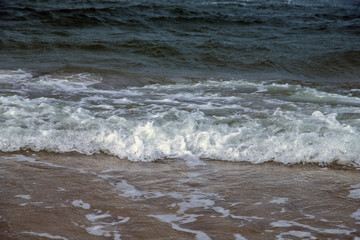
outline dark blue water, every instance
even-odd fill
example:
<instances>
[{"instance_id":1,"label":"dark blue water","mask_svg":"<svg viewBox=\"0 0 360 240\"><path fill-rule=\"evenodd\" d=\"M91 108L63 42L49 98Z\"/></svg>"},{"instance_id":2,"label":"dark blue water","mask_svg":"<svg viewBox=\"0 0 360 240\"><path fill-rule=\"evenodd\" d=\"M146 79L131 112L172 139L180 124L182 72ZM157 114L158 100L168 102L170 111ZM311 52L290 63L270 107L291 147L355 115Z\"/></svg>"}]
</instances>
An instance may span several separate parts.
<instances>
[{"instance_id":1,"label":"dark blue water","mask_svg":"<svg viewBox=\"0 0 360 240\"><path fill-rule=\"evenodd\" d=\"M160 77L176 74L195 77L212 75L221 76L225 74L235 76L251 73L292 77L292 79L309 81L330 80L350 84L357 84L360 74L360 1L346 0L324 0L318 1L296 0L268 0L208 1L158 1L99 1L95 0L83 1L16 1L1 1L0 9L0 68L29 68L40 71L65 71L102 73L110 75L129 74L133 77L135 72L139 74L137 81L143 83L168 81Z\"/></svg>"},{"instance_id":2,"label":"dark blue water","mask_svg":"<svg viewBox=\"0 0 360 240\"><path fill-rule=\"evenodd\" d=\"M276 161L286 163L309 162L359 164L360 116L360 1L341 0L325 0L313 1L299 0L179 1L119 1L78 1L2 0L0 4L0 149L7 152L30 149L37 151L95 153L103 152L136 161L151 160L168 157L198 160L204 158L253 162Z\"/></svg>"}]
</instances>

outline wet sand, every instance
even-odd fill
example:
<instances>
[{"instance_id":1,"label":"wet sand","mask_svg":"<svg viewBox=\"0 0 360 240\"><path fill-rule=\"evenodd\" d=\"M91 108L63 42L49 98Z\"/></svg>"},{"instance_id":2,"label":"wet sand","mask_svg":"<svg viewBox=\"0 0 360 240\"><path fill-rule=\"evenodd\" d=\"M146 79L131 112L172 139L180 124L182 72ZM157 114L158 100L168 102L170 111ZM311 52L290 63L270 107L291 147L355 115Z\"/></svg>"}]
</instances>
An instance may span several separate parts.
<instances>
[{"instance_id":1,"label":"wet sand","mask_svg":"<svg viewBox=\"0 0 360 240\"><path fill-rule=\"evenodd\" d=\"M104 155L87 156L76 154L61 154L22 152L0 155L0 239L203 239L360 239L360 172L356 169L338 169L309 165L297 165L289 166L272 163L257 165L219 161L204 160L200 164L192 166L181 160L162 160L146 163L136 163Z\"/></svg>"}]
</instances>

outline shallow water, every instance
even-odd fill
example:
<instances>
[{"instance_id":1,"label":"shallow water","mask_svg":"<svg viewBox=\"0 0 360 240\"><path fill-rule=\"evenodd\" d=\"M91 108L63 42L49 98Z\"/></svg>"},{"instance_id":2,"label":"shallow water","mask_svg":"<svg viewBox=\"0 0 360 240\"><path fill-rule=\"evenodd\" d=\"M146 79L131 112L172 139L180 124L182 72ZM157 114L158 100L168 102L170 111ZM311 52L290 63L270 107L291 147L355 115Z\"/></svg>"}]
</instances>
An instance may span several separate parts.
<instances>
[{"instance_id":1,"label":"shallow water","mask_svg":"<svg viewBox=\"0 0 360 240\"><path fill-rule=\"evenodd\" d=\"M201 158L230 161L298 163L340 164L358 166L360 153L360 111L360 78L359 3L355 1L322 0L317 2L304 0L284 1L275 0L201 1L104 1L90 0L85 2L63 1L17 1L0 1L0 133L0 151L7 152L26 150L56 152L76 152L84 154L104 153L133 161L153 161L157 159L178 158L196 162Z\"/></svg>"},{"instance_id":2,"label":"shallow water","mask_svg":"<svg viewBox=\"0 0 360 240\"><path fill-rule=\"evenodd\" d=\"M163 1L92 0L84 1L0 1L0 234L1 239L280 239L358 239L360 215L359 203L360 129L360 80L359 2L344 0L309 0Z\"/></svg>"},{"instance_id":3,"label":"shallow water","mask_svg":"<svg viewBox=\"0 0 360 240\"><path fill-rule=\"evenodd\" d=\"M285 166L273 163L257 165L204 160L203 164L190 168L183 161L165 160L148 163L135 163L104 155L97 155L89 157L76 154L28 153L1 154L1 193L0 226L2 239L137 239L324 239L355 239L360 236L359 208L360 204L360 186L358 170L328 168L306 165Z\"/></svg>"}]
</instances>

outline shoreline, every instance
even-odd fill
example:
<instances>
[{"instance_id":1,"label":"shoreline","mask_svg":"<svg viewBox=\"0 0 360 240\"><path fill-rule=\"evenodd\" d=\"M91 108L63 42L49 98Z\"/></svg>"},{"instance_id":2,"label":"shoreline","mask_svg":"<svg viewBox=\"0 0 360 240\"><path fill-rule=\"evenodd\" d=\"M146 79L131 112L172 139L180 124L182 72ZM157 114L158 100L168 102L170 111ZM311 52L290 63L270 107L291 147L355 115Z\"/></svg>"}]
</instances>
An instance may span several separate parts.
<instances>
[{"instance_id":1,"label":"shoreline","mask_svg":"<svg viewBox=\"0 0 360 240\"><path fill-rule=\"evenodd\" d=\"M100 161L106 161L111 167L111 164L116 164L120 162L124 164L128 163L137 165L138 164L142 165L147 164L170 164L179 161L191 168L191 164L187 164L186 160L178 158L165 158L147 161L134 161L127 159L120 158L117 156L105 153L97 153L89 155L77 152L66 152L62 153L56 152L49 152L45 150L38 151L28 150L18 150L20 151L6 152L0 151L0 158L3 157L19 155L27 157L31 157L34 156L42 158L46 158L46 156L50 156L56 160L63 158L87 158ZM317 168L321 169L326 168L333 170L344 170L353 171L360 174L360 165L350 164L345 165L338 162L336 160L330 163L308 162L286 163L278 162L271 160L263 162L257 163L245 161L222 160L205 158L200 159L195 161L194 167L203 165L214 162L234 164L240 165L261 166L274 166L290 168Z\"/></svg>"},{"instance_id":2,"label":"shoreline","mask_svg":"<svg viewBox=\"0 0 360 240\"><path fill-rule=\"evenodd\" d=\"M105 155L86 156L79 154L56 154L42 152L38 153L13 153L1 154L1 181L0 238L5 239L44 239L49 238L64 239L242 239L291 237L326 238L331 239L340 238L349 239L360 236L360 185L358 169L347 170L305 165L291 166L268 163L258 165L219 161L204 161L206 165L201 165L190 168L182 160L161 160L154 162L132 162Z\"/></svg>"}]
</instances>

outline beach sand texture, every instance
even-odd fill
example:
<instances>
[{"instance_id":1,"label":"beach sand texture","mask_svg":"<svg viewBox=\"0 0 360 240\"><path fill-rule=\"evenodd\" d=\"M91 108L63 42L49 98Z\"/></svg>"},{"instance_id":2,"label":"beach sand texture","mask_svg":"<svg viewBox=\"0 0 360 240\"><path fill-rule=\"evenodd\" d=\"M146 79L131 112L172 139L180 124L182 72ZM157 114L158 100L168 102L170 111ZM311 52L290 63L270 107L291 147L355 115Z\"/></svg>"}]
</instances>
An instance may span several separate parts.
<instances>
[{"instance_id":1,"label":"beach sand texture","mask_svg":"<svg viewBox=\"0 0 360 240\"><path fill-rule=\"evenodd\" d=\"M30 0L0 1L0 240L81 240L124 239L185 240L330 239L360 240L360 1L348 0L198 0L92 0L80 1Z\"/></svg>"},{"instance_id":2,"label":"beach sand texture","mask_svg":"<svg viewBox=\"0 0 360 240\"><path fill-rule=\"evenodd\" d=\"M0 239L7 239L249 239L355 239L360 236L360 187L357 169L347 170L305 165L295 165L289 166L271 163L258 165L204 160L195 166L188 166L185 161L173 160L163 160L147 163L138 163L103 155L86 156L72 153L60 154L21 152L1 155L0 226Z\"/></svg>"}]
</instances>

